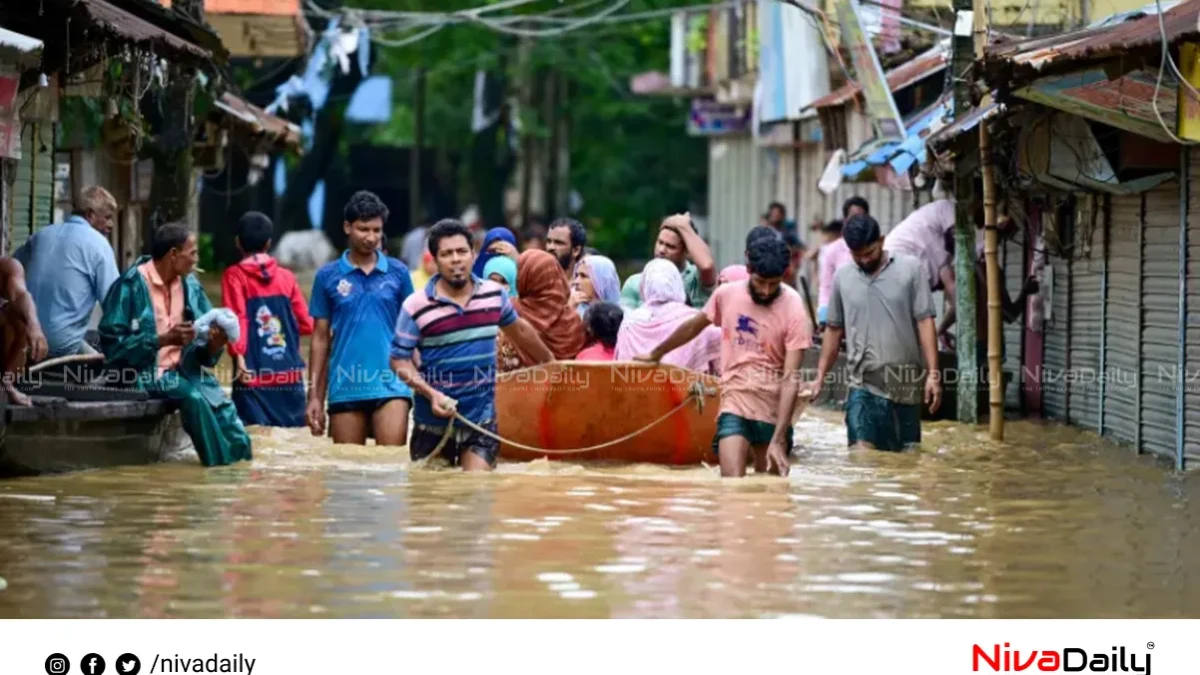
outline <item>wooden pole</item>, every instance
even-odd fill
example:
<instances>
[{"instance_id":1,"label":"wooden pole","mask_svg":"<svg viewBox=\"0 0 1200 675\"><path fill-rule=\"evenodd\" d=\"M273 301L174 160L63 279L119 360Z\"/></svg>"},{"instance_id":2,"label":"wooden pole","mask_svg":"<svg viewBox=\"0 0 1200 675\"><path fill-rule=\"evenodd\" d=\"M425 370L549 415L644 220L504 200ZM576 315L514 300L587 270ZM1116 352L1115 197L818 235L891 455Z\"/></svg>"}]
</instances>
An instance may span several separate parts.
<instances>
[{"instance_id":1,"label":"wooden pole","mask_svg":"<svg viewBox=\"0 0 1200 675\"><path fill-rule=\"evenodd\" d=\"M1001 286L1002 281L997 255L998 249L994 165L991 155L991 140L987 120L981 120L979 124L980 164L982 174L985 236L984 246L987 289L987 324L989 403L989 433L992 440L1004 441L1004 398L1001 353L1003 344L1003 326ZM979 3L976 19L976 64L981 63L987 41L988 17L986 5ZM962 316L960 322L974 318ZM989 96L980 105L987 105Z\"/></svg>"}]
</instances>

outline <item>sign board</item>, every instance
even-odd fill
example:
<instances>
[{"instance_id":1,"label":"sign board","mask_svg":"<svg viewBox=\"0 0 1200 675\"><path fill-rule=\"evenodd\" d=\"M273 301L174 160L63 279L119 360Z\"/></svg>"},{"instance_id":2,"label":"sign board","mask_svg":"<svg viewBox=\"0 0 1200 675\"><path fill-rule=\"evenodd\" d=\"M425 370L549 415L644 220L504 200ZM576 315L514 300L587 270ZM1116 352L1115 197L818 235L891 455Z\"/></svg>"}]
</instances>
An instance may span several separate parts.
<instances>
[{"instance_id":1,"label":"sign board","mask_svg":"<svg viewBox=\"0 0 1200 675\"><path fill-rule=\"evenodd\" d=\"M879 140L898 141L906 139L905 129L877 55L863 26L858 0L833 0L844 45L851 55L855 76L865 102L866 114L870 120L876 136Z\"/></svg>"},{"instance_id":2,"label":"sign board","mask_svg":"<svg viewBox=\"0 0 1200 675\"><path fill-rule=\"evenodd\" d=\"M694 136L713 136L740 133L746 133L750 131L752 113L749 106L738 106L720 103L710 98L692 99L687 125L688 134Z\"/></svg>"},{"instance_id":3,"label":"sign board","mask_svg":"<svg viewBox=\"0 0 1200 675\"><path fill-rule=\"evenodd\" d=\"M1188 141L1200 141L1200 101L1192 92L1193 88L1200 89L1200 43L1186 42L1179 46L1179 66L1182 76L1191 87L1183 86L1178 87L1178 99L1177 110L1178 114L1177 135L1182 139Z\"/></svg>"}]
</instances>

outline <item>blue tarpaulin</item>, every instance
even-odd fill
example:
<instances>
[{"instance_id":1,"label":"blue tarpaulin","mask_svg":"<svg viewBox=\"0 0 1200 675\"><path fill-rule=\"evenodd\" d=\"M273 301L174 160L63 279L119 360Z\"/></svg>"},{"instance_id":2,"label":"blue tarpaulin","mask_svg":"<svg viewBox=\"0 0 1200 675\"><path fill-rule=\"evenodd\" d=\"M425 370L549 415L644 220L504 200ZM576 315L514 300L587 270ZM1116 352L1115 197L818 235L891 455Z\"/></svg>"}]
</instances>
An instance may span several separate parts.
<instances>
[{"instance_id":1,"label":"blue tarpaulin","mask_svg":"<svg viewBox=\"0 0 1200 675\"><path fill-rule=\"evenodd\" d=\"M938 123L945 123L951 120L953 113L952 99L948 97L940 101L932 107L906 121L907 137L901 141L879 143L871 142L860 148L842 168L843 176L854 177L874 166L889 165L898 174L905 174L913 164L924 162L926 157L926 145L931 127Z\"/></svg>"},{"instance_id":2,"label":"blue tarpaulin","mask_svg":"<svg viewBox=\"0 0 1200 675\"><path fill-rule=\"evenodd\" d=\"M390 77L382 75L377 75L362 81L355 91L348 105L346 112L346 119L358 123L386 123L390 121L393 106L392 93L392 81Z\"/></svg>"}]
</instances>

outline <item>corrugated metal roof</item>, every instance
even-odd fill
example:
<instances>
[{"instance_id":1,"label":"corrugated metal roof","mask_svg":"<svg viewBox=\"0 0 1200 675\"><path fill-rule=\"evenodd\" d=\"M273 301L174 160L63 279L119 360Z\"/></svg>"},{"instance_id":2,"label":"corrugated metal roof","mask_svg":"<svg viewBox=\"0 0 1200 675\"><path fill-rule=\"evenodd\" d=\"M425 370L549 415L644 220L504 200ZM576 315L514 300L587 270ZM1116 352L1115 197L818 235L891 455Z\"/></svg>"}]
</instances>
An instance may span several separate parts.
<instances>
[{"instance_id":1,"label":"corrugated metal roof","mask_svg":"<svg viewBox=\"0 0 1200 675\"><path fill-rule=\"evenodd\" d=\"M906 123L906 139L897 142L871 143L857 151L854 155L855 159L844 166L842 170L844 176L852 177L861 173L871 166L887 164L899 175L904 175L913 164L925 162L927 139L953 116L953 99L949 96L943 96L936 104L916 116Z\"/></svg>"},{"instance_id":2,"label":"corrugated metal roof","mask_svg":"<svg viewBox=\"0 0 1200 675\"><path fill-rule=\"evenodd\" d=\"M35 68L40 64L43 47L43 41L6 29L0 28L0 56L6 60L13 61L23 68Z\"/></svg>"},{"instance_id":3,"label":"corrugated metal roof","mask_svg":"<svg viewBox=\"0 0 1200 675\"><path fill-rule=\"evenodd\" d=\"M300 0L205 0L205 11L214 14L240 14L286 16L296 16L300 14ZM171 0L162 0L161 4L166 7L171 7Z\"/></svg>"},{"instance_id":4,"label":"corrugated metal roof","mask_svg":"<svg viewBox=\"0 0 1200 675\"><path fill-rule=\"evenodd\" d=\"M146 20L115 6L106 0L76 0L76 5L80 7L96 25L114 35L137 44L150 44L160 50L186 54L195 57L207 59L212 56L209 52Z\"/></svg>"},{"instance_id":5,"label":"corrugated metal roof","mask_svg":"<svg viewBox=\"0 0 1200 675\"><path fill-rule=\"evenodd\" d=\"M250 127L255 133L262 133L289 145L300 145L300 130L298 126L284 119L268 113L262 109L226 91L215 103L216 107Z\"/></svg>"},{"instance_id":6,"label":"corrugated metal roof","mask_svg":"<svg viewBox=\"0 0 1200 675\"><path fill-rule=\"evenodd\" d=\"M889 88L894 92L919 80L941 71L946 67L948 51L945 46L939 45L888 72L886 77ZM849 82L834 92L815 101L804 108L806 110L812 108L825 108L845 104L856 97L861 89L857 82Z\"/></svg>"},{"instance_id":7,"label":"corrugated metal roof","mask_svg":"<svg viewBox=\"0 0 1200 675\"><path fill-rule=\"evenodd\" d=\"M945 143L955 138L961 134L975 128L981 120L993 118L1003 107L998 103L994 101L987 106L974 108L964 117L956 120L930 135L927 144L935 147Z\"/></svg>"},{"instance_id":8,"label":"corrugated metal roof","mask_svg":"<svg viewBox=\"0 0 1200 675\"><path fill-rule=\"evenodd\" d=\"M1155 13L1113 25L1106 25L1052 36L991 47L986 52L986 60L1007 62L1015 69L1025 68L1040 71L1051 66L1060 66L1083 61L1099 60L1150 47L1157 49L1161 42L1160 16ZM1189 0L1163 13L1161 19L1168 40L1173 43L1179 40L1200 35L1200 27L1196 24L1200 15L1200 0Z\"/></svg>"}]
</instances>

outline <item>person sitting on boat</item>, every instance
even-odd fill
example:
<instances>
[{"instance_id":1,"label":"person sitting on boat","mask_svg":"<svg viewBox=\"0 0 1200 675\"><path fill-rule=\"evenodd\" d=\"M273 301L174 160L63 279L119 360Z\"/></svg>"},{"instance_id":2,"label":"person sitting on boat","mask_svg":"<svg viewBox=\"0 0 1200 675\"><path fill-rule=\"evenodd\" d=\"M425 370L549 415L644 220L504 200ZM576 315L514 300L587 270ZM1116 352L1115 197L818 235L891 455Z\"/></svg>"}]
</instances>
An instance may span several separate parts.
<instances>
[{"instance_id":1,"label":"person sitting on boat","mask_svg":"<svg viewBox=\"0 0 1200 675\"><path fill-rule=\"evenodd\" d=\"M495 256L484 267L481 277L499 284L510 298L517 298L517 262L507 256Z\"/></svg>"},{"instance_id":2,"label":"person sitting on boat","mask_svg":"<svg viewBox=\"0 0 1200 675\"><path fill-rule=\"evenodd\" d=\"M322 266L313 283L309 310L315 321L309 363L312 374L306 414L312 434L323 437L327 420L333 443L363 445L372 434L378 445L401 446L407 438L413 391L393 375L387 353L403 301L413 293L411 276L405 264L380 250L389 209L375 193L361 190L353 195L343 209L343 227L348 239L348 248L339 259Z\"/></svg>"},{"instance_id":3,"label":"person sitting on boat","mask_svg":"<svg viewBox=\"0 0 1200 675\"><path fill-rule=\"evenodd\" d=\"M583 319L590 344L577 355L576 360L583 361L613 361L620 328L626 312L617 304L612 302L595 302L590 304Z\"/></svg>"},{"instance_id":4,"label":"person sitting on boat","mask_svg":"<svg viewBox=\"0 0 1200 675\"><path fill-rule=\"evenodd\" d=\"M563 272L569 280L573 278L577 265L585 254L584 250L587 244L587 233L585 227L577 220L567 217L555 219L549 226L545 244L548 251L557 259Z\"/></svg>"},{"instance_id":5,"label":"person sitting on boat","mask_svg":"<svg viewBox=\"0 0 1200 675\"><path fill-rule=\"evenodd\" d=\"M640 276L640 296L643 302L638 309L630 311L620 329L615 351L615 361L627 361L650 352L683 325L703 312L686 305L683 278L675 265L666 259L655 259L647 264ZM662 362L702 373L713 373L719 366L721 338L720 328L710 327L662 357Z\"/></svg>"},{"instance_id":6,"label":"person sitting on boat","mask_svg":"<svg viewBox=\"0 0 1200 675\"><path fill-rule=\"evenodd\" d=\"M519 316L533 327L557 360L573 360L584 347L586 336L582 320L569 305L569 288L559 262L550 252L531 250L521 254L518 262L517 297L512 302ZM501 373L535 365L541 362L537 355L523 348L503 335L497 340L497 368Z\"/></svg>"},{"instance_id":7,"label":"person sitting on boat","mask_svg":"<svg viewBox=\"0 0 1200 675\"><path fill-rule=\"evenodd\" d=\"M24 269L20 262L12 258L0 258L0 333L3 362L3 391L11 405L28 406L31 402L28 396L17 390L16 382L28 363L42 361L48 353L48 344L39 321L37 308L31 294L26 287Z\"/></svg>"},{"instance_id":8,"label":"person sitting on boat","mask_svg":"<svg viewBox=\"0 0 1200 675\"><path fill-rule=\"evenodd\" d=\"M222 303L236 314L240 323L239 339L229 342L229 352L235 363L235 375L232 387L232 397L240 418L247 424L280 427L305 427L305 365L300 352L300 336L313 333L313 321L308 312L307 304L292 272L279 266L276 260L268 254L273 238L273 224L266 214L248 211L237 223L236 246L244 257L240 262L226 269L222 278Z\"/></svg>"},{"instance_id":9,"label":"person sitting on boat","mask_svg":"<svg viewBox=\"0 0 1200 675\"><path fill-rule=\"evenodd\" d=\"M91 186L83 189L77 211L62 223L50 225L37 231L13 255L25 267L28 288L38 309L39 320L44 328L51 357L96 352L84 339L96 305L102 303L109 289L119 276L115 255L108 239L118 207L115 198L101 186Z\"/></svg>"},{"instance_id":10,"label":"person sitting on boat","mask_svg":"<svg viewBox=\"0 0 1200 675\"><path fill-rule=\"evenodd\" d=\"M703 311L680 324L669 336L638 360L657 364L675 350L697 338L708 326L720 326L722 332L721 355L722 374L720 411L714 445L720 461L722 477L744 477L751 450L755 453L756 472L766 470L786 476L789 471L788 457L792 446L792 422L798 399L800 372L804 351L811 346L810 319L798 291L782 283L789 261L789 248L779 236L766 237L753 230L747 238L747 264L751 279L727 284L717 289Z\"/></svg>"},{"instance_id":11,"label":"person sitting on boat","mask_svg":"<svg viewBox=\"0 0 1200 675\"><path fill-rule=\"evenodd\" d=\"M685 213L668 216L660 227L654 250L654 257L671 261L682 275L688 305L697 309L703 308L717 284L717 270L710 249L698 233L690 215ZM643 299L639 296L640 276L635 274L627 279L622 289L621 296L622 305L628 309L635 309L641 305Z\"/></svg>"},{"instance_id":12,"label":"person sitting on boat","mask_svg":"<svg viewBox=\"0 0 1200 675\"><path fill-rule=\"evenodd\" d=\"M722 269L718 277L718 286L733 282L742 281L749 279L749 273L745 265L740 264L736 265L730 265Z\"/></svg>"},{"instance_id":13,"label":"person sitting on boat","mask_svg":"<svg viewBox=\"0 0 1200 675\"><path fill-rule=\"evenodd\" d=\"M481 249L473 265L472 274L481 278L487 278L483 270L490 261L497 257L508 257L515 263L519 256L517 245L516 235L509 229L505 227L495 227L487 230Z\"/></svg>"},{"instance_id":14,"label":"person sitting on boat","mask_svg":"<svg viewBox=\"0 0 1200 675\"><path fill-rule=\"evenodd\" d=\"M455 413L493 434L497 431L494 395L497 335L503 335L540 364L555 358L529 323L519 317L509 296L497 284L471 274L473 256L469 229L459 221L447 219L432 226L428 242L437 262L438 274L424 288L405 299L397 320L391 346L391 366L399 377L418 394L413 417L415 425L408 445L414 462L430 457L440 446L440 456L468 471L492 469L498 457L499 441L454 419ZM565 309L565 280L552 255L538 251L553 267L553 272L564 285L562 305ZM419 350L420 370L413 360Z\"/></svg>"},{"instance_id":15,"label":"person sitting on boat","mask_svg":"<svg viewBox=\"0 0 1200 675\"><path fill-rule=\"evenodd\" d=\"M99 333L107 367L137 371L136 381L128 383L180 404L183 429L188 433L204 466L224 465L252 458L251 441L233 405L209 370L216 365L229 340L226 332L214 323L204 345L197 344L194 323L214 309L192 272L199 258L196 240L184 223L168 223L155 230L151 256L142 256L116 281L104 301Z\"/></svg>"},{"instance_id":16,"label":"person sitting on boat","mask_svg":"<svg viewBox=\"0 0 1200 675\"><path fill-rule=\"evenodd\" d=\"M615 266L611 259L600 255L586 255L577 266L572 284L570 303L582 319L591 303L598 302L620 303L621 283Z\"/></svg>"}]
</instances>

